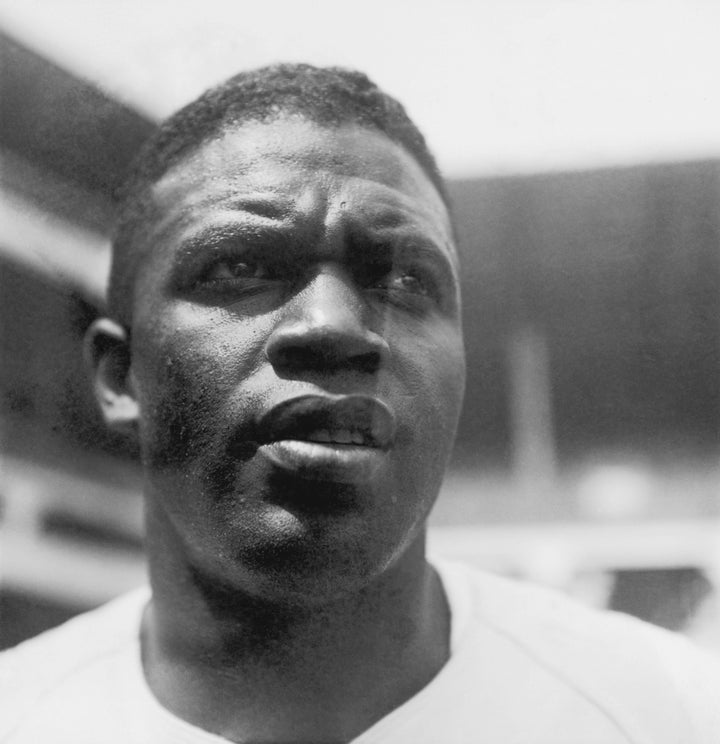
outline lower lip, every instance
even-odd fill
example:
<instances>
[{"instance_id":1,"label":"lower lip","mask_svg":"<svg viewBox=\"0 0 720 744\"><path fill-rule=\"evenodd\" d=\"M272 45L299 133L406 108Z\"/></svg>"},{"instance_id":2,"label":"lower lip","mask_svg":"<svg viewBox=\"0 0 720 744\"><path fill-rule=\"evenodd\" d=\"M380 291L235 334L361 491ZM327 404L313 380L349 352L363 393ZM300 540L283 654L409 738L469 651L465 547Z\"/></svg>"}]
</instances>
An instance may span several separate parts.
<instances>
[{"instance_id":1,"label":"lower lip","mask_svg":"<svg viewBox=\"0 0 720 744\"><path fill-rule=\"evenodd\" d=\"M308 480L325 481L333 481L341 483L359 483L369 480L386 460L388 452L372 447L349 444L320 443L297 440L281 440L260 446L258 451L277 467L287 472Z\"/></svg>"}]
</instances>

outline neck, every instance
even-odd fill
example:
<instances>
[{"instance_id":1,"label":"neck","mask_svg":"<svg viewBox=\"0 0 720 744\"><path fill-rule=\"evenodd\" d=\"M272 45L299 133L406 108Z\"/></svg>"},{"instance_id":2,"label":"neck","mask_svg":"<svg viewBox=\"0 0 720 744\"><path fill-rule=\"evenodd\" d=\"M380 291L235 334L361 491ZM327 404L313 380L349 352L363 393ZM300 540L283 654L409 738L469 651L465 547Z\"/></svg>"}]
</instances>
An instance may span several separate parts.
<instances>
[{"instance_id":1,"label":"neck","mask_svg":"<svg viewBox=\"0 0 720 744\"><path fill-rule=\"evenodd\" d=\"M449 616L441 583L424 558L424 540L422 535L392 566L357 592L318 604L302 605L259 599L244 592L208 591L197 579L160 576L150 563L154 599L145 619L143 634L143 661L148 681L159 701L182 718L233 741L314 742L341 742L351 740L417 693L435 676L448 658Z\"/></svg>"}]
</instances>

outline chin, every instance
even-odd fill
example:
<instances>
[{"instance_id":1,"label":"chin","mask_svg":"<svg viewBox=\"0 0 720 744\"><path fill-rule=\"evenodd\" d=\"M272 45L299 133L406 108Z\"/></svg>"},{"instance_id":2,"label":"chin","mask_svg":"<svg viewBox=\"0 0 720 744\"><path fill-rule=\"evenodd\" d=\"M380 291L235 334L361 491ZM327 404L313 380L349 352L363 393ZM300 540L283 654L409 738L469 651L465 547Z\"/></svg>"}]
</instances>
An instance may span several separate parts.
<instances>
[{"instance_id":1,"label":"chin","mask_svg":"<svg viewBox=\"0 0 720 744\"><path fill-rule=\"evenodd\" d=\"M241 466L209 469L189 482L176 471L153 483L151 509L156 515L148 524L155 534L149 544L163 547L150 558L160 571L164 562L195 575L210 596L210 586L222 587L223 603L232 594L292 605L317 605L360 592L378 582L404 555L422 555L422 551L408 552L412 545L422 545L423 525L434 501L435 478L426 473L421 487L421 473L408 474L382 470L368 482L352 484L306 480L280 473L252 461Z\"/></svg>"},{"instance_id":2,"label":"chin","mask_svg":"<svg viewBox=\"0 0 720 744\"><path fill-rule=\"evenodd\" d=\"M399 560L418 539L419 530L390 535L356 519L341 525L318 525L300 521L292 515L275 513L271 518L267 513L263 524L256 524L252 529L246 521L242 535L227 536L226 547L195 563L198 574L206 577L210 586L222 586L224 594L233 593L275 603L299 606L316 606L358 594L382 579L386 571Z\"/></svg>"}]
</instances>

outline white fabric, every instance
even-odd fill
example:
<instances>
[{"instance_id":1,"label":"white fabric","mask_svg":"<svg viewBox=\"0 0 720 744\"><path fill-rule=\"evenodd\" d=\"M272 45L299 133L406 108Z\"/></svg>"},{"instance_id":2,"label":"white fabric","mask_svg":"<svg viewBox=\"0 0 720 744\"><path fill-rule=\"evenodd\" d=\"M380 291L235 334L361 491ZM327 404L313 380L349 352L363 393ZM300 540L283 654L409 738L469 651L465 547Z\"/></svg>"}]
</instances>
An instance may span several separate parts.
<instances>
[{"instance_id":1,"label":"white fabric","mask_svg":"<svg viewBox=\"0 0 720 744\"><path fill-rule=\"evenodd\" d=\"M353 744L657 744L718 744L720 740L720 662L682 638L623 616L588 610L552 592L475 572L458 565L439 563L438 567L450 604L452 616L451 659L427 687L355 740ZM225 740L178 719L158 703L143 680L138 635L141 612L150 595L143 589L0 655L0 743L9 744L227 744Z\"/></svg>"}]
</instances>

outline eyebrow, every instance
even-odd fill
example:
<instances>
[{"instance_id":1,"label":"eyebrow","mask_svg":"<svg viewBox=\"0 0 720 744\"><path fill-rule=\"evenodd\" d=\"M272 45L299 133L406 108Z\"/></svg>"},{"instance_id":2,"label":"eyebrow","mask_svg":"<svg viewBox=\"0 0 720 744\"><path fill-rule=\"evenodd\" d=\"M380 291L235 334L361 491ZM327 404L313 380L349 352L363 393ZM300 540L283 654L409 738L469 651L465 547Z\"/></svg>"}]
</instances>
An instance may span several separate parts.
<instances>
[{"instance_id":1,"label":"eyebrow","mask_svg":"<svg viewBox=\"0 0 720 744\"><path fill-rule=\"evenodd\" d=\"M391 247L396 254L405 258L412 256L444 265L454 279L459 280L459 263L457 255L452 244L446 243L426 234L424 230L412 220L402 219L392 219L392 213L388 212L385 224L369 226L358 223L353 224L348 235L350 243L368 240L379 248L382 246Z\"/></svg>"},{"instance_id":2,"label":"eyebrow","mask_svg":"<svg viewBox=\"0 0 720 744\"><path fill-rule=\"evenodd\" d=\"M372 239L378 237L381 241L386 236L390 239L407 236L408 241L433 246L442 255L447 253L445 257L453 267L458 268L458 260L452 237L452 230L448 235L448 240L443 239L441 235L435 234L435 230L428 230L429 223L437 227L437 218L423 209L418 209L415 203L397 194L392 189L388 189L381 200L369 203L361 214L347 217L347 229L350 235L361 237L365 234ZM439 233L446 232L440 228Z\"/></svg>"},{"instance_id":3,"label":"eyebrow","mask_svg":"<svg viewBox=\"0 0 720 744\"><path fill-rule=\"evenodd\" d=\"M190 210L172 210L158 225L156 235L161 238L172 239L189 248L198 247L205 237L210 239L224 231L224 239L233 235L251 234L260 228L281 230L292 225L297 217L297 212L290 200L280 198L273 192L262 192L243 195L229 194L219 202L211 195L190 205ZM209 204L222 214L216 226L212 225L187 238L183 233L191 232L196 222L196 211L205 210ZM235 222L239 216L244 222Z\"/></svg>"},{"instance_id":4,"label":"eyebrow","mask_svg":"<svg viewBox=\"0 0 720 744\"><path fill-rule=\"evenodd\" d=\"M234 194L220 204L224 209L241 212L276 222L290 219L298 215L292 201L279 198L275 193L238 196Z\"/></svg>"}]
</instances>

